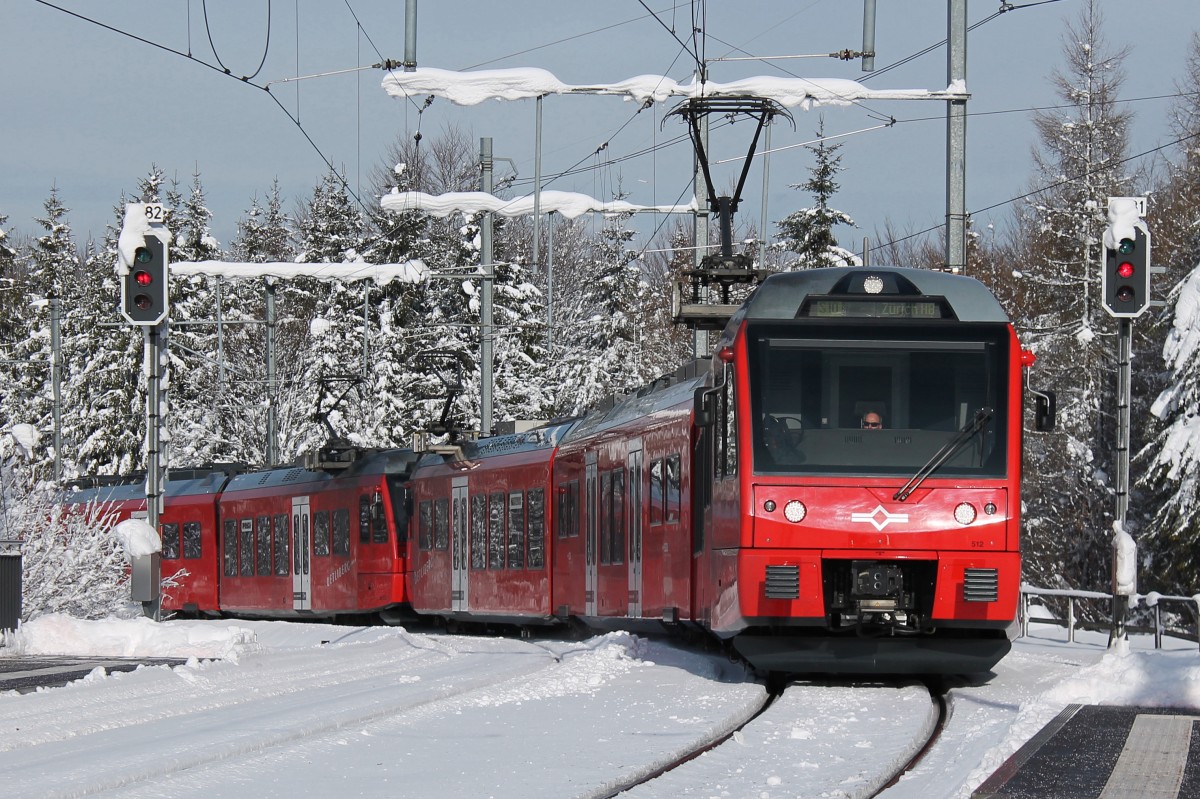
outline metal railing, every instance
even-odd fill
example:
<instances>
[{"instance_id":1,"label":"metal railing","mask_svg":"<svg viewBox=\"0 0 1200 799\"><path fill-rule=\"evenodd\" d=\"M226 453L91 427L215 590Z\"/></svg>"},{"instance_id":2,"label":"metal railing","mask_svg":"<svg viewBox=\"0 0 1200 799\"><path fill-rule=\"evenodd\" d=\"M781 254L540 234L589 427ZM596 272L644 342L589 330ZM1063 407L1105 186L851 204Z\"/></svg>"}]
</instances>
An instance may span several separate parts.
<instances>
[{"instance_id":1,"label":"metal railing","mask_svg":"<svg viewBox=\"0 0 1200 799\"><path fill-rule=\"evenodd\" d=\"M1047 624L1067 627L1068 642L1075 642L1075 629L1086 629L1113 633L1112 594L1099 592L1041 588L1022 584L1019 611L1022 637L1028 637L1030 624ZM1130 611L1142 611L1141 615L1151 617L1150 625L1125 623L1125 631L1130 634L1154 634L1155 649L1161 649L1164 635L1195 642L1200 646L1200 595L1189 597L1163 595L1156 592L1128 597ZM1067 618L1065 622L1059 618L1036 618L1029 616L1030 597L1064 599L1067 604ZM1097 603L1109 603L1107 622L1082 622L1078 620L1077 607L1080 602ZM1181 605L1180 616L1192 615L1191 629L1168 628L1163 625L1163 605Z\"/></svg>"}]
</instances>

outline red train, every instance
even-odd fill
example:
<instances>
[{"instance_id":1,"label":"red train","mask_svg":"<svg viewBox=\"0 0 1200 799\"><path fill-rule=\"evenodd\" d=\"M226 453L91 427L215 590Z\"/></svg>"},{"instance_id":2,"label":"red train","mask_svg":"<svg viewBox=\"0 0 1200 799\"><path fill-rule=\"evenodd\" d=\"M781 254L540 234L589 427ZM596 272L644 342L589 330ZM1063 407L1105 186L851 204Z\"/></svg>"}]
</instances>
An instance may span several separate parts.
<instances>
[{"instance_id":1,"label":"red train","mask_svg":"<svg viewBox=\"0 0 1200 799\"><path fill-rule=\"evenodd\" d=\"M1020 580L1020 481L1024 353L998 302L974 279L925 270L856 267L773 274L735 314L720 339L714 356L576 420L417 454L407 451L365 451L325 469L282 469L170 481L162 520L164 577L186 568L164 609L283 617L378 613L533 626L579 621L595 629L700 629L726 641L762 671L870 673L985 672L1008 651ZM1038 394L1038 425L1052 424L1051 396ZM75 503L102 498L94 489L75 496ZM129 493L124 513L140 506Z\"/></svg>"}]
</instances>

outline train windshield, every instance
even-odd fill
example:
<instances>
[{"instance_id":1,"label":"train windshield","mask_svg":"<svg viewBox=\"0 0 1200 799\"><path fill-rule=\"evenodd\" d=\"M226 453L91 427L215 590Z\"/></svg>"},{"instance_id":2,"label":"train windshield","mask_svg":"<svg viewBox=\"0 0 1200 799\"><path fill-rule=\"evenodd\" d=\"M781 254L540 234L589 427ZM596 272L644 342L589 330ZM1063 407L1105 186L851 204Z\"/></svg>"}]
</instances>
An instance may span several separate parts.
<instances>
[{"instance_id":1,"label":"train windshield","mask_svg":"<svg viewBox=\"0 0 1200 799\"><path fill-rule=\"evenodd\" d=\"M919 325L820 325L790 323L757 325L748 329L754 469L763 473L911 476L937 462L931 477L1003 477L1006 472L1007 383L1009 334L1006 326L989 324Z\"/></svg>"}]
</instances>

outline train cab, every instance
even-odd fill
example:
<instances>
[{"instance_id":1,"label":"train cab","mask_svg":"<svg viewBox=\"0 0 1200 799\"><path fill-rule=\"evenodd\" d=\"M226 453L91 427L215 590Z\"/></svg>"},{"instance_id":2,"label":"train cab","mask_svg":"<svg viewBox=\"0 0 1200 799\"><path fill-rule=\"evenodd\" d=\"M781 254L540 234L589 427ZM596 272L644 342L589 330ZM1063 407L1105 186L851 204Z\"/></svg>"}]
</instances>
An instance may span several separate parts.
<instances>
[{"instance_id":1,"label":"train cab","mask_svg":"<svg viewBox=\"0 0 1200 799\"><path fill-rule=\"evenodd\" d=\"M1020 576L1019 501L1022 382L1020 348L1012 327L990 292L972 279L923 269L816 269L770 276L727 326L715 362L707 446L712 452L712 500L706 509L715 549L708 558L705 603L714 632L729 637L750 660L784 669L853 671L856 657L863 671L929 669L940 656L961 658L966 671L996 662L1009 648L1005 632L1015 615Z\"/></svg>"}]
</instances>

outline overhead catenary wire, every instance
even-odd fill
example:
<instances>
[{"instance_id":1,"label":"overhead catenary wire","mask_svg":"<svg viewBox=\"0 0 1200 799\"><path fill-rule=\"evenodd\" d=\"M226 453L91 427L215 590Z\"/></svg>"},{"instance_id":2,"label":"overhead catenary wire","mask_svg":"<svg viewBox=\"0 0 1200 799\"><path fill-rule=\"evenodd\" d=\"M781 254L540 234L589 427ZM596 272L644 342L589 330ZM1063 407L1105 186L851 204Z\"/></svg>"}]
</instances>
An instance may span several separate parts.
<instances>
[{"instance_id":1,"label":"overhead catenary wire","mask_svg":"<svg viewBox=\"0 0 1200 799\"><path fill-rule=\"evenodd\" d=\"M1111 163L1075 174L1036 188L1017 196L967 212L968 217L990 211L1076 181L1091 175L1141 158L1193 139L1200 138L1200 131L1182 136L1134 155L1128 156ZM939 230L946 225L941 223L919 231L881 243L870 249L873 251Z\"/></svg>"},{"instance_id":2,"label":"overhead catenary wire","mask_svg":"<svg viewBox=\"0 0 1200 799\"><path fill-rule=\"evenodd\" d=\"M94 19L57 5L46 0L35 0L37 3L120 35L180 57L238 81L243 84L264 91L293 123L331 172L336 175L343 187L361 207L365 208L363 201L342 175L338 174L335 166L300 123L299 98L297 94L297 111L293 115L270 90L268 86L255 83L250 78L241 78L222 68L189 54ZM299 39L299 28L297 24L297 44ZM299 50L297 45L297 60Z\"/></svg>"},{"instance_id":3,"label":"overhead catenary wire","mask_svg":"<svg viewBox=\"0 0 1200 799\"><path fill-rule=\"evenodd\" d=\"M254 73L248 76L243 76L242 80L250 80L256 77L261 71L265 63L270 48L271 20L271 0L267 0L267 14L266 39L263 50L263 54L259 64ZM202 8L206 31L211 50L218 63L227 74L232 74L221 60L214 43L207 11L207 0L202 0ZM190 54L190 11L189 13L189 56Z\"/></svg>"}]
</instances>

